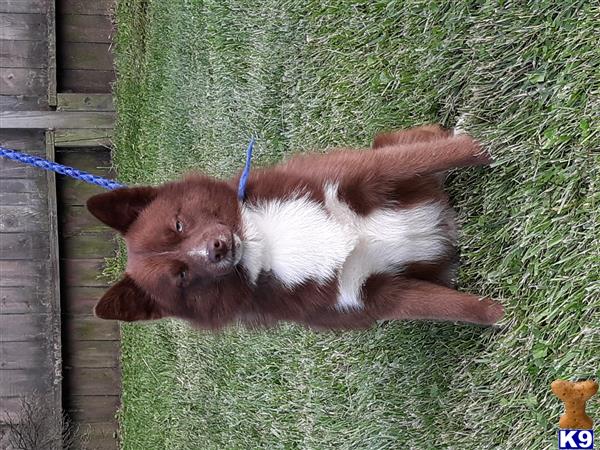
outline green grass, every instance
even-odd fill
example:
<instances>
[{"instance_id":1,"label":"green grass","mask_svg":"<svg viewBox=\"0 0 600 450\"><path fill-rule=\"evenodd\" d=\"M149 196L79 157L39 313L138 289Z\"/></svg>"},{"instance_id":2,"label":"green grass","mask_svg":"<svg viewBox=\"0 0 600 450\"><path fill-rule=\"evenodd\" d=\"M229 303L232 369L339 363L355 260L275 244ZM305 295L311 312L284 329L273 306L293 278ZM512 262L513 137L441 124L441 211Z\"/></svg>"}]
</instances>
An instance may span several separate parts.
<instances>
[{"instance_id":1,"label":"green grass","mask_svg":"<svg viewBox=\"0 0 600 450\"><path fill-rule=\"evenodd\" d=\"M290 325L266 332L229 331L216 335L196 332L175 321L123 327L123 389L122 432L124 449L247 449L554 448L560 405L548 389L552 379L588 374L600 378L600 45L600 8L597 2L555 1L507 2L364 1L327 2L275 0L247 1L120 0L117 7L118 124L115 159L122 181L134 183L161 182L192 168L227 177L242 166L249 134L257 133L256 165L275 162L292 152L342 145L368 145L375 132L436 121L451 126L463 115L466 129L485 143L496 157L495 168L467 170L454 174L449 184L462 223L460 288L501 298L508 313L500 331L448 324L390 323L364 333L314 333ZM588 412L600 420L600 401L591 402Z\"/></svg>"}]
</instances>

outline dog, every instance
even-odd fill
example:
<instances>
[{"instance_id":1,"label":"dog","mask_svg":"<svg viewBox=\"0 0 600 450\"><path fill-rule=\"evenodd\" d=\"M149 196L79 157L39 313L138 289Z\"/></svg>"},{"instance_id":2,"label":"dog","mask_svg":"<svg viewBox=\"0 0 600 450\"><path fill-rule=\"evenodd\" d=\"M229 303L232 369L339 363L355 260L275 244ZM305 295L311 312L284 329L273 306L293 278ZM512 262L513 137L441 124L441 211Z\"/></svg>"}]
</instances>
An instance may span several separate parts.
<instances>
[{"instance_id":1,"label":"dog","mask_svg":"<svg viewBox=\"0 0 600 450\"><path fill-rule=\"evenodd\" d=\"M492 160L474 138L433 124L376 136L371 149L340 149L324 154L301 154L272 167L251 170L243 202L236 197L239 176L221 181L198 173L157 187L122 188L90 197L86 207L98 219L124 236L128 257L125 275L96 303L95 314L98 318L125 321L145 321L169 317L183 319L199 328L214 330L233 324L273 325L281 321L294 322L318 329L365 329L382 320L418 320L453 321L492 326L504 316L500 302L455 290L457 224L453 210L443 189L444 173L453 168L486 165Z\"/></svg>"}]
</instances>

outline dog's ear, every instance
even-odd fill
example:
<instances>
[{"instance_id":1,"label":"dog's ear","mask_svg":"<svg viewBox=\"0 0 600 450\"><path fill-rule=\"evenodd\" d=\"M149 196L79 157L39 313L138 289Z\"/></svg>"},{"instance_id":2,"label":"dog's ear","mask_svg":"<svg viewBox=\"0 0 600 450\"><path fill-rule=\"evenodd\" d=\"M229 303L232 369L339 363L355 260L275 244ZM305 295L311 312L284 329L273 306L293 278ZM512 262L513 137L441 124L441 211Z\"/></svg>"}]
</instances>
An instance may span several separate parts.
<instances>
[{"instance_id":1,"label":"dog's ear","mask_svg":"<svg viewBox=\"0 0 600 450\"><path fill-rule=\"evenodd\" d=\"M123 279L118 282L107 291L94 308L94 314L98 317L102 319L126 321L128 322L146 320L155 320L166 316L156 301L155 301L136 285L134 281L126 274Z\"/></svg>"},{"instance_id":2,"label":"dog's ear","mask_svg":"<svg viewBox=\"0 0 600 450\"><path fill-rule=\"evenodd\" d=\"M107 225L124 234L126 233L129 227L135 220L141 211L156 197L158 190L153 187L135 187L133 188L120 188L109 192L96 195L88 199L87 204L87 208L94 216Z\"/></svg>"}]
</instances>

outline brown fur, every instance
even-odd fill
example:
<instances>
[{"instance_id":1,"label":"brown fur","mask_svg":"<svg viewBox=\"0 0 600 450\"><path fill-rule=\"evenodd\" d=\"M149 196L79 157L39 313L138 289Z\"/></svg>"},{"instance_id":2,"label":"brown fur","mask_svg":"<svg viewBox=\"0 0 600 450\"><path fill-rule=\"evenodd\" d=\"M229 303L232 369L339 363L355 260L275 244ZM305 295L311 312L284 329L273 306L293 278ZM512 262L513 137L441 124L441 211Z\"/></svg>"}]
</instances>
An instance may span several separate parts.
<instances>
[{"instance_id":1,"label":"brown fur","mask_svg":"<svg viewBox=\"0 0 600 450\"><path fill-rule=\"evenodd\" d=\"M181 181L169 183L155 188L148 187L121 189L92 197L88 202L88 208L97 218L124 234L128 249L128 263L125 277L108 291L94 310L100 318L130 321L174 317L185 319L200 327L214 329L239 321L249 324L271 324L282 320L299 322L317 328L363 328L381 319L421 319L462 321L481 324L493 324L502 317L502 305L451 289L455 250L449 246L447 255L434 262L410 264L401 275L372 275L363 286L364 310L344 312L334 309L337 295L336 279L321 285L311 282L289 290L268 273L261 273L255 285L249 283L243 270L237 266L225 267L205 262L201 264L188 254L191 249L212 244L220 235L218 244L230 250L233 246L232 233L242 235L240 210L236 197L237 178L224 182L200 175L192 175ZM434 200L447 205L448 199L441 186L442 173L450 168L487 164L490 158L470 136L452 136L450 132L436 125L430 126L380 135L375 138L373 150L338 150L325 155L300 155L272 168L252 170L247 186L247 202L286 198L293 192L301 192L319 203L324 200L323 185L334 178L339 182L339 197L360 216L382 207L392 205L403 208ZM447 216L448 229L455 228L454 217ZM185 231L177 231L180 224Z\"/></svg>"}]
</instances>

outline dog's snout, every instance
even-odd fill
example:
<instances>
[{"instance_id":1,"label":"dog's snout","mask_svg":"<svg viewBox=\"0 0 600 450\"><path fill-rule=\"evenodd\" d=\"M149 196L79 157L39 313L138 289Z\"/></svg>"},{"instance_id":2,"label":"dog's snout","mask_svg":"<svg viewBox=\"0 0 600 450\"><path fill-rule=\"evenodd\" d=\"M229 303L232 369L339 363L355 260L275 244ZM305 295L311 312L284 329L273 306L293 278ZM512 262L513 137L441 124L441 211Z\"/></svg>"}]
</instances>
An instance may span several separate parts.
<instances>
[{"instance_id":1,"label":"dog's snout","mask_svg":"<svg viewBox=\"0 0 600 450\"><path fill-rule=\"evenodd\" d=\"M208 256L210 261L214 263L219 262L227 256L229 250L227 242L220 238L209 241L207 251L208 249Z\"/></svg>"}]
</instances>

